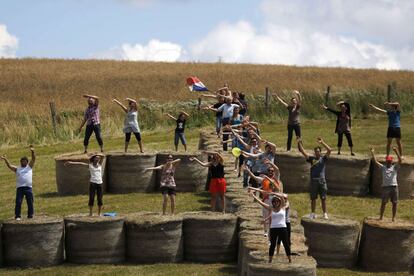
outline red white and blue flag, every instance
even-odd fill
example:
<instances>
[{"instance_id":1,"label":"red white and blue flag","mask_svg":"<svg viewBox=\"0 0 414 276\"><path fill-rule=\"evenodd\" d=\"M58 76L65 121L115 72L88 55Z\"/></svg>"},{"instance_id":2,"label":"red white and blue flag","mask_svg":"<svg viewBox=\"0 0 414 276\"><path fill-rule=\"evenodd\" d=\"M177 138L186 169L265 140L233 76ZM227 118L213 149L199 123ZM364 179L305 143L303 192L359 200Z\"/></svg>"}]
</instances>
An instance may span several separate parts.
<instances>
[{"instance_id":1,"label":"red white and blue flag","mask_svg":"<svg viewBox=\"0 0 414 276\"><path fill-rule=\"evenodd\" d=\"M208 91L207 87L196 77L192 76L187 78L187 84L189 87L190 91Z\"/></svg>"}]
</instances>

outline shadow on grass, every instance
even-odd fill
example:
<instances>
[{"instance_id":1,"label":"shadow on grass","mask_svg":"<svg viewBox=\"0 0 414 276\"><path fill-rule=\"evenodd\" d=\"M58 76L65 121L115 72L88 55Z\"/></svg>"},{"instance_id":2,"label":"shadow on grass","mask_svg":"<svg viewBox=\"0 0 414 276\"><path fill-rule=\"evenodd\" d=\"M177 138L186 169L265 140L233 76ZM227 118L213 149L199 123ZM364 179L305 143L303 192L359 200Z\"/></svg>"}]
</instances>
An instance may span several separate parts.
<instances>
[{"instance_id":1,"label":"shadow on grass","mask_svg":"<svg viewBox=\"0 0 414 276\"><path fill-rule=\"evenodd\" d=\"M63 197L76 196L74 195L59 195L58 192L48 192L46 193L42 193L37 195L37 197L44 198L52 198Z\"/></svg>"}]
</instances>

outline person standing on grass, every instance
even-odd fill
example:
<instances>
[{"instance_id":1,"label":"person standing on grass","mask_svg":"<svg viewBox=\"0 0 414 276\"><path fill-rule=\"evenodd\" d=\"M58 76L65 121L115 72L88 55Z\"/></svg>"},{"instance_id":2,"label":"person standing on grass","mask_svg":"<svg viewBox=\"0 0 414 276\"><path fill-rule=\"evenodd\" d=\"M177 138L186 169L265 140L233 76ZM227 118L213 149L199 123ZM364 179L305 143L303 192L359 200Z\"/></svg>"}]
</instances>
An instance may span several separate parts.
<instances>
[{"instance_id":1,"label":"person standing on grass","mask_svg":"<svg viewBox=\"0 0 414 276\"><path fill-rule=\"evenodd\" d=\"M96 193L98 204L98 216L101 216L101 212L103 207L103 168L102 170L103 154L92 154L89 159L89 163L70 161L65 162L65 166L77 165L84 166L88 166L90 173L89 196L89 200L88 204L89 208L89 216L93 216L93 210L95 195Z\"/></svg>"},{"instance_id":2,"label":"person standing on grass","mask_svg":"<svg viewBox=\"0 0 414 276\"><path fill-rule=\"evenodd\" d=\"M387 114L388 118L387 142L386 151L387 149L387 157L390 153L390 150L393 138L395 139L397 144L400 156L403 158L403 153L402 149L401 136L400 112L400 104L397 102L385 102L384 104L386 109L382 109L372 104L369 104L370 107L376 110Z\"/></svg>"},{"instance_id":3,"label":"person standing on grass","mask_svg":"<svg viewBox=\"0 0 414 276\"><path fill-rule=\"evenodd\" d=\"M222 122L222 111L217 111L215 117L216 115L216 132L218 137L220 137ZM218 102L212 106L211 107L215 109L217 109L224 104L224 97L218 97Z\"/></svg>"},{"instance_id":4,"label":"person standing on grass","mask_svg":"<svg viewBox=\"0 0 414 276\"><path fill-rule=\"evenodd\" d=\"M209 187L209 191L211 195L211 200L210 204L211 206L211 210L214 212L216 209L217 196L218 198L219 196L222 208L222 212L225 213L225 199L224 195L226 191L226 180L224 176L225 175L224 170L224 160L219 152L209 151L205 151L204 153L212 155L211 161L205 163L201 161L195 157L191 157L188 159L192 162L195 161L199 164L204 167L209 167L211 172L211 178Z\"/></svg>"},{"instance_id":5,"label":"person standing on grass","mask_svg":"<svg viewBox=\"0 0 414 276\"><path fill-rule=\"evenodd\" d=\"M323 104L321 106L322 109L330 112L336 115L337 119L335 131L338 135L338 155L342 154L341 153L341 149L343 140L343 135L345 134L351 153L352 156L354 156L353 149L353 145L351 133L351 120L350 107L349 103L343 102L345 101L341 101L336 104L340 107L340 111L332 110L334 109L329 108Z\"/></svg>"},{"instance_id":6,"label":"person standing on grass","mask_svg":"<svg viewBox=\"0 0 414 276\"><path fill-rule=\"evenodd\" d=\"M276 94L271 95L287 108L288 112L288 127L287 125L288 132L287 147L287 151L291 150L292 139L294 130L297 139L301 137L301 131L299 115L300 115L300 110L302 103L302 99L301 95L299 91L294 90L295 97L291 98L290 103L291 104L288 104Z\"/></svg>"},{"instance_id":7,"label":"person standing on grass","mask_svg":"<svg viewBox=\"0 0 414 276\"><path fill-rule=\"evenodd\" d=\"M238 108L240 106L232 103L232 98L230 95L229 97L225 97L225 103L218 108L214 108L210 107L207 109L217 112L222 112L222 126L223 128L230 125L230 121L233 116L234 110L237 106ZM223 133L223 137L222 138L223 142L228 141L229 139L229 134L227 133ZM228 146L227 143L223 143L223 151L227 151Z\"/></svg>"},{"instance_id":8,"label":"person standing on grass","mask_svg":"<svg viewBox=\"0 0 414 276\"><path fill-rule=\"evenodd\" d=\"M394 223L397 210L397 206L399 194L398 188L397 175L399 169L402 161L399 151L393 146L393 150L398 158L398 163L396 164L393 163L393 157L389 155L386 156L386 162L384 166L379 162L377 160L374 152L374 148L370 149L373 161L374 161L375 165L381 168L383 181L382 186L382 201L380 209L380 220L382 220L386 206L389 199L392 203L392 220Z\"/></svg>"},{"instance_id":9,"label":"person standing on grass","mask_svg":"<svg viewBox=\"0 0 414 276\"><path fill-rule=\"evenodd\" d=\"M281 240L284 246L286 255L290 264L292 262L291 257L291 251L288 236L286 221L286 195L278 193L273 193L274 196L271 201L271 204L267 204L254 195L251 189L249 189L249 193L260 205L269 210L270 214L266 220L270 220L270 235L269 258L269 263L271 263L274 255L275 247L276 249L277 240Z\"/></svg>"},{"instance_id":10,"label":"person standing on grass","mask_svg":"<svg viewBox=\"0 0 414 276\"><path fill-rule=\"evenodd\" d=\"M141 138L140 129L138 122L138 116L137 103L134 99L126 98L126 101L128 101L128 108L123 105L122 103L115 99L112 100L117 104L125 111L126 115L124 124L124 128L123 130L125 134L125 153L127 153L128 147L130 141L131 135L131 133L134 133L134 137L135 136L139 146L140 152L143 153L142 146Z\"/></svg>"},{"instance_id":11,"label":"person standing on grass","mask_svg":"<svg viewBox=\"0 0 414 276\"><path fill-rule=\"evenodd\" d=\"M314 148L314 156L309 156L304 150L302 141L299 137L297 140L299 150L305 158L307 162L311 164L310 172L311 176L310 191L311 207L311 211L310 218L315 220L316 216L315 212L316 206L316 200L319 194L321 200L321 204L323 212L323 218L328 219L326 204L327 189L327 185L325 177L325 169L326 163L331 152L331 148L320 137L316 141L326 149L326 154L322 156L321 152L322 150L320 146Z\"/></svg>"},{"instance_id":12,"label":"person standing on grass","mask_svg":"<svg viewBox=\"0 0 414 276\"><path fill-rule=\"evenodd\" d=\"M33 168L35 163L36 157L34 149L32 145L30 145L31 157L31 161L26 157L22 157L20 160L20 166L11 165L5 155L1 156L0 155L0 159L4 160L6 165L10 170L16 174L16 189L15 212L15 220L21 220L21 207L23 199L25 196L28 208L28 213L27 218L32 219L34 215L34 199L32 187L33 182L32 180L33 172Z\"/></svg>"},{"instance_id":13,"label":"person standing on grass","mask_svg":"<svg viewBox=\"0 0 414 276\"><path fill-rule=\"evenodd\" d=\"M170 198L171 214L174 215L175 211L176 199L175 201L176 192L175 173L176 167L180 164L181 159L174 159L172 155L167 155L167 159L165 164L155 167L146 168L144 171L153 170L161 170L161 174L160 189L163 196L163 215L166 215L166 211L168 202L168 197Z\"/></svg>"},{"instance_id":14,"label":"person standing on grass","mask_svg":"<svg viewBox=\"0 0 414 276\"><path fill-rule=\"evenodd\" d=\"M185 129L186 120L189 116L189 114L183 111L181 111L177 118L166 112L166 116L176 121L176 126L174 139L175 151L178 151L178 147L179 141L180 140L183 146L185 151L187 151L187 145L185 135L184 133Z\"/></svg>"},{"instance_id":15,"label":"person standing on grass","mask_svg":"<svg viewBox=\"0 0 414 276\"><path fill-rule=\"evenodd\" d=\"M94 132L102 153L103 151L103 141L101 135L100 121L99 100L98 96L88 95L86 94L82 97L87 98L88 106L84 114L84 118L80 126L78 132L79 130L79 134L86 122L86 127L84 141L84 153L87 153L88 146L90 137Z\"/></svg>"}]
</instances>

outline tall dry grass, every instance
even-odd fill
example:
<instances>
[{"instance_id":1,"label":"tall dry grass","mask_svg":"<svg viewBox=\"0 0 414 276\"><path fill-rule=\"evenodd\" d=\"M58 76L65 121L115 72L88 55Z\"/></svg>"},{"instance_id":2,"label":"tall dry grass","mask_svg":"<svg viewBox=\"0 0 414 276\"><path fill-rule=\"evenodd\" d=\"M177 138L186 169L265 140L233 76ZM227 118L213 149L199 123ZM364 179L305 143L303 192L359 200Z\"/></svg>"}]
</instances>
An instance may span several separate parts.
<instances>
[{"instance_id":1,"label":"tall dry grass","mask_svg":"<svg viewBox=\"0 0 414 276\"><path fill-rule=\"evenodd\" d=\"M95 94L101 97L102 120L104 135L121 134L123 118L123 112L109 100L115 97L119 99L130 97L140 99L140 121L143 129L164 128L173 128L173 124L162 116L163 111L178 112L182 107L191 112L193 117L188 127L196 127L211 122L213 114L196 112L198 94L188 92L184 79L190 75L197 75L211 90L221 86L228 81L231 89L245 92L249 97L250 105L256 119L264 121L274 120L285 115L285 111L273 102L268 109L264 109L263 102L264 87L268 86L273 91L277 91L289 98L288 90L297 89L302 90L307 103L303 110L304 116L310 118L324 118L317 106L324 101L324 92L329 84L332 89L332 100L345 98L353 102L356 116L368 114L366 101L372 101L379 104L385 100L386 84L396 81L398 93L393 97L404 103L404 109L407 113L412 111L414 85L412 81L414 72L404 71L359 70L351 69L238 64L165 63L83 60L15 59L0 59L0 143L4 145L29 142L44 143L70 140L79 136L75 131L80 122L86 101L80 96L85 93ZM51 124L49 105L51 101L55 102L59 117L58 131L55 137Z\"/></svg>"}]
</instances>

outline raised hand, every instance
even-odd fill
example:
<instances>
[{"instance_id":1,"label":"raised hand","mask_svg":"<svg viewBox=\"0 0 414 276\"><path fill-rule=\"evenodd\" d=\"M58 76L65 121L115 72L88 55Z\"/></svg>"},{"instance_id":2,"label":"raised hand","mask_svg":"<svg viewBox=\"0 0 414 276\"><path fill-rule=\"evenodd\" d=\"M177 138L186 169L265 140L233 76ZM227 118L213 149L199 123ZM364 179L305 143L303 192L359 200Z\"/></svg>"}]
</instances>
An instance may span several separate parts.
<instances>
[{"instance_id":1,"label":"raised hand","mask_svg":"<svg viewBox=\"0 0 414 276\"><path fill-rule=\"evenodd\" d=\"M34 149L33 145L29 145L30 152L31 150L33 153Z\"/></svg>"},{"instance_id":2,"label":"raised hand","mask_svg":"<svg viewBox=\"0 0 414 276\"><path fill-rule=\"evenodd\" d=\"M7 159L5 155L1 155L0 158L2 160L6 160Z\"/></svg>"},{"instance_id":3,"label":"raised hand","mask_svg":"<svg viewBox=\"0 0 414 276\"><path fill-rule=\"evenodd\" d=\"M64 164L65 167L69 166L70 164L69 160L68 162L67 160Z\"/></svg>"},{"instance_id":4,"label":"raised hand","mask_svg":"<svg viewBox=\"0 0 414 276\"><path fill-rule=\"evenodd\" d=\"M323 103L320 107L322 108L320 109L326 110L327 108L328 107L324 104Z\"/></svg>"},{"instance_id":5,"label":"raised hand","mask_svg":"<svg viewBox=\"0 0 414 276\"><path fill-rule=\"evenodd\" d=\"M190 157L187 159L191 162L193 162L195 159L195 157Z\"/></svg>"},{"instance_id":6,"label":"raised hand","mask_svg":"<svg viewBox=\"0 0 414 276\"><path fill-rule=\"evenodd\" d=\"M321 144L323 143L323 139L320 137L318 137L317 140L318 143Z\"/></svg>"}]
</instances>

